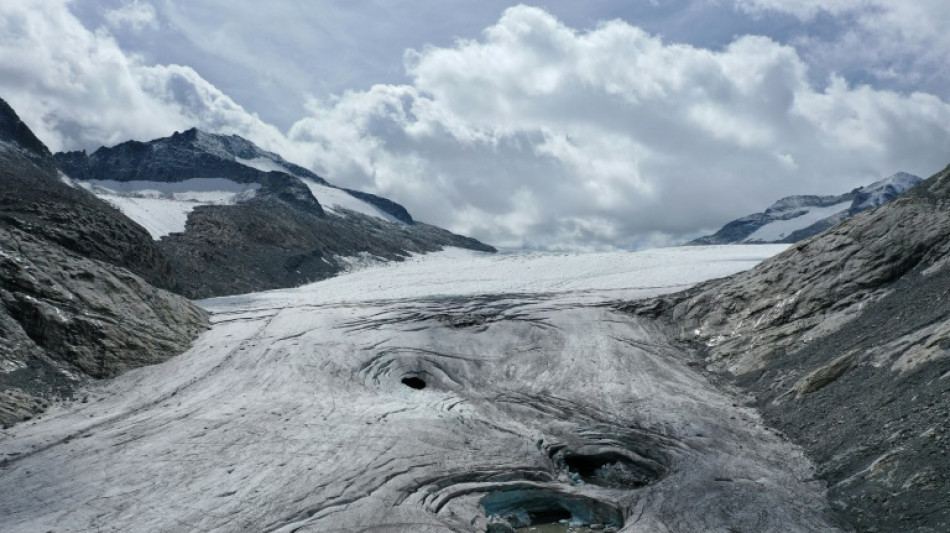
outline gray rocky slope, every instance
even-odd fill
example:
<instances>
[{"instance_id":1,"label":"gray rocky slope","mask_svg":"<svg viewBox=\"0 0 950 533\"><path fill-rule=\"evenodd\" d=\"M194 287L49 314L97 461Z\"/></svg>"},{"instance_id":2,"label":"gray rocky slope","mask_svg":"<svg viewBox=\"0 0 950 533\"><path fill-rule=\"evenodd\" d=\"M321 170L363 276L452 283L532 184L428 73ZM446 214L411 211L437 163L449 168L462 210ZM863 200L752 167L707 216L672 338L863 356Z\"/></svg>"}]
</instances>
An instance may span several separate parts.
<instances>
[{"instance_id":1,"label":"gray rocky slope","mask_svg":"<svg viewBox=\"0 0 950 533\"><path fill-rule=\"evenodd\" d=\"M749 402L760 410L767 421L803 447L818 467L818 476L827 483L829 499L842 526L859 531L939 532L950 529L950 275L950 166L885 207L859 214L817 237L802 242L748 272L705 284L679 295L628 305L628 312L659 317L667 323L673 337L695 353L701 363L747 393Z\"/></svg>"},{"instance_id":2,"label":"gray rocky slope","mask_svg":"<svg viewBox=\"0 0 950 533\"><path fill-rule=\"evenodd\" d=\"M5 426L35 415L89 379L113 376L129 368L162 361L185 350L195 336L207 326L206 313L184 299L149 284L175 288L172 268L145 232L112 207L87 193L68 186L60 180L51 154L7 104L0 99L0 424Z\"/></svg>"},{"instance_id":3,"label":"gray rocky slope","mask_svg":"<svg viewBox=\"0 0 950 533\"><path fill-rule=\"evenodd\" d=\"M208 134L194 129L145 143L131 141L109 148L102 147L91 154L73 152L56 154L56 160L65 173L77 180L172 182L206 178L225 179L240 183L261 185L254 194L233 205L202 205L189 214L185 231L164 236L157 244L179 274L178 290L187 297L200 298L294 286L331 277L346 268L346 258L368 255L381 260L402 260L411 253L431 252L450 246L493 252L492 246L416 221L400 204L367 193L335 188L379 209L395 220L388 221L355 212L338 213L325 210L303 180L333 187L317 175L239 137Z\"/></svg>"},{"instance_id":4,"label":"gray rocky slope","mask_svg":"<svg viewBox=\"0 0 950 533\"><path fill-rule=\"evenodd\" d=\"M818 234L859 213L890 202L921 181L919 177L904 172L900 172L865 187L859 187L845 194L824 196L814 195L793 196L782 198L764 211L743 217L728 223L714 234L696 239L688 244L699 245L749 243L795 243ZM768 231L769 225L782 225L773 229Z\"/></svg>"}]
</instances>

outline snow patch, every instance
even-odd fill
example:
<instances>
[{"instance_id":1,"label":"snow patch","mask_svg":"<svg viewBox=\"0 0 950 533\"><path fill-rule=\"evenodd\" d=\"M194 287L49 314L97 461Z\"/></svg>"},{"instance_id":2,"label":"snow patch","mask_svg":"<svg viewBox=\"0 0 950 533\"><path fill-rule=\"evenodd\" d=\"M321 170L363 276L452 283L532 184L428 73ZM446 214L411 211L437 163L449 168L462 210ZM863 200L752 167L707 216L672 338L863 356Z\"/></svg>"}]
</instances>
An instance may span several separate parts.
<instances>
[{"instance_id":1,"label":"snow patch","mask_svg":"<svg viewBox=\"0 0 950 533\"><path fill-rule=\"evenodd\" d=\"M255 183L245 184L222 178L198 178L172 183L147 181L133 181L123 182L108 180L70 181L116 207L128 217L146 229L155 241L169 234L185 231L188 214L196 207L203 205L230 205L253 196L260 185Z\"/></svg>"},{"instance_id":2,"label":"snow patch","mask_svg":"<svg viewBox=\"0 0 950 533\"><path fill-rule=\"evenodd\" d=\"M797 231L808 227L827 218L848 210L851 205L850 200L827 207L817 207L805 208L801 215L785 220L775 220L761 227L746 238L742 242L757 242L778 241Z\"/></svg>"},{"instance_id":3,"label":"snow patch","mask_svg":"<svg viewBox=\"0 0 950 533\"><path fill-rule=\"evenodd\" d=\"M325 210L339 214L343 210L351 211L384 220L388 222L403 224L399 220L378 208L351 195L344 190L320 184L310 179L300 178L308 187L314 196Z\"/></svg>"},{"instance_id":4,"label":"snow patch","mask_svg":"<svg viewBox=\"0 0 950 533\"><path fill-rule=\"evenodd\" d=\"M292 174L286 167L267 157L256 157L258 158L249 159L235 158L235 161L243 165L265 172L273 172L271 171L282 172Z\"/></svg>"}]
</instances>

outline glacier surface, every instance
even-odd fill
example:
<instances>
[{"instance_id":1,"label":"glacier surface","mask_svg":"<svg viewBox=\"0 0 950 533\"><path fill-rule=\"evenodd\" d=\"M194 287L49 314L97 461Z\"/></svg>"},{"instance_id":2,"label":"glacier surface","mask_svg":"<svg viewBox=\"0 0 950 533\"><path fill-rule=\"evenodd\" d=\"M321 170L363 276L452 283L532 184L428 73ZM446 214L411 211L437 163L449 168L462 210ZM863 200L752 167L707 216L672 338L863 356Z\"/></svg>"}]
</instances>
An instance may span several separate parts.
<instances>
[{"instance_id":1,"label":"glacier surface","mask_svg":"<svg viewBox=\"0 0 950 533\"><path fill-rule=\"evenodd\" d=\"M485 255L452 249L400 263L369 268L304 287L202 301L213 314L213 326L188 352L165 363L136 370L90 389L86 401L58 406L40 419L5 430L0 441L0 523L9 531L485 531L491 521L520 527L563 519L578 524L602 524L625 531L830 531L821 487L801 452L763 425L753 411L712 383L648 321L625 315L608 305L614 300L651 296L749 268L785 246L696 247L631 253Z\"/></svg>"}]
</instances>

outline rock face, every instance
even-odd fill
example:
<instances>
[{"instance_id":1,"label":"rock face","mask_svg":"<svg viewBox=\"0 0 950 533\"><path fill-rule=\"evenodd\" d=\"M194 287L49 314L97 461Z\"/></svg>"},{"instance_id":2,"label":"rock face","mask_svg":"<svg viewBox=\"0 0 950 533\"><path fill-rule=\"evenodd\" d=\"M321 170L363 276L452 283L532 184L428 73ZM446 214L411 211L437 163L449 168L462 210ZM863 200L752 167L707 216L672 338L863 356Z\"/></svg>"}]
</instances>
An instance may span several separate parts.
<instances>
[{"instance_id":1,"label":"rock face","mask_svg":"<svg viewBox=\"0 0 950 533\"><path fill-rule=\"evenodd\" d=\"M4 102L0 101L0 300L0 423L6 426L40 412L55 399L68 396L73 389L90 378L112 377L126 369L162 361L185 350L207 323L206 314L182 298L148 284L175 287L171 267L145 231L104 202L61 181L50 153Z\"/></svg>"},{"instance_id":2,"label":"rock face","mask_svg":"<svg viewBox=\"0 0 950 533\"><path fill-rule=\"evenodd\" d=\"M55 163L48 149L39 141L6 103L0 100L0 132L10 133L11 137L0 137L0 223L4 227L12 227L57 244L80 255L117 265L129 269L156 286L175 289L175 277L170 264L144 230L110 205L85 192L69 186L60 179Z\"/></svg>"},{"instance_id":3,"label":"rock face","mask_svg":"<svg viewBox=\"0 0 950 533\"><path fill-rule=\"evenodd\" d=\"M950 474L950 272L950 167L886 206L857 215L821 235L798 244L752 270L674 296L629 306L631 313L664 317L679 340L693 347L709 369L727 375L750 394L750 400L770 422L807 450L829 487L829 497L843 524L861 531L950 531Z\"/></svg>"},{"instance_id":4,"label":"rock face","mask_svg":"<svg viewBox=\"0 0 950 533\"><path fill-rule=\"evenodd\" d=\"M921 178L901 171L885 179L841 195L823 196L792 196L781 199L768 208L765 212L752 214L728 223L715 234L697 239L689 243L693 245L752 243L795 243L818 234L856 214L890 202L920 182Z\"/></svg>"},{"instance_id":5,"label":"rock face","mask_svg":"<svg viewBox=\"0 0 950 533\"><path fill-rule=\"evenodd\" d=\"M56 154L56 161L68 176L95 192L108 191L103 197L116 202L132 219L143 216L141 202L152 202L153 209L181 210L182 226L170 231L156 231L157 244L180 274L177 289L188 297L199 298L293 286L330 277L342 271L353 258L361 257L382 260L402 260L410 254L437 251L446 245L494 252L491 246L415 221L404 207L390 200L366 193L334 187L313 173L236 136L211 135L194 129L146 143L130 141L111 148L101 148L90 155L79 152ZM193 192L191 197L183 198L183 189L205 189L221 182L248 186L244 194L206 204L194 203L209 196L207 190ZM150 197L143 191L167 189L169 184L178 184L173 192L166 192L159 197ZM162 212L149 214L162 219ZM104 186L125 190L120 193Z\"/></svg>"}]
</instances>

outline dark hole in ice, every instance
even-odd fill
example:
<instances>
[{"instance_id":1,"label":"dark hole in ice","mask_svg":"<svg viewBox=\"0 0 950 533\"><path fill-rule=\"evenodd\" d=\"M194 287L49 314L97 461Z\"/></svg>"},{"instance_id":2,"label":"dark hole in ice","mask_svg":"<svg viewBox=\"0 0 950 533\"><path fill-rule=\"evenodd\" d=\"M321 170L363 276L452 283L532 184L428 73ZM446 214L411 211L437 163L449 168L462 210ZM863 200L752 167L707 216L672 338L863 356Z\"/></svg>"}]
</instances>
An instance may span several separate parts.
<instances>
[{"instance_id":1,"label":"dark hole in ice","mask_svg":"<svg viewBox=\"0 0 950 533\"><path fill-rule=\"evenodd\" d=\"M479 501L491 521L500 522L513 529L563 523L578 525L603 524L618 528L623 527L623 518L619 510L611 505L583 495L563 493L549 488L534 486L530 487L506 487L487 494Z\"/></svg>"},{"instance_id":2,"label":"dark hole in ice","mask_svg":"<svg viewBox=\"0 0 950 533\"><path fill-rule=\"evenodd\" d=\"M527 512L532 525L547 524L559 523L563 520L570 521L573 515L568 510L558 507L554 508L542 509Z\"/></svg>"},{"instance_id":3,"label":"dark hole in ice","mask_svg":"<svg viewBox=\"0 0 950 533\"><path fill-rule=\"evenodd\" d=\"M403 378L402 378L401 382L408 387L419 390L426 388L426 382L422 379L418 377L412 376L408 376Z\"/></svg>"},{"instance_id":4,"label":"dark hole in ice","mask_svg":"<svg viewBox=\"0 0 950 533\"><path fill-rule=\"evenodd\" d=\"M654 465L638 462L619 453L607 452L592 455L578 454L564 454L563 459L564 463L570 471L579 475L584 482L612 488L636 488L644 486L660 478L662 474Z\"/></svg>"}]
</instances>

